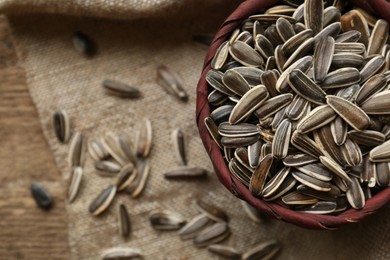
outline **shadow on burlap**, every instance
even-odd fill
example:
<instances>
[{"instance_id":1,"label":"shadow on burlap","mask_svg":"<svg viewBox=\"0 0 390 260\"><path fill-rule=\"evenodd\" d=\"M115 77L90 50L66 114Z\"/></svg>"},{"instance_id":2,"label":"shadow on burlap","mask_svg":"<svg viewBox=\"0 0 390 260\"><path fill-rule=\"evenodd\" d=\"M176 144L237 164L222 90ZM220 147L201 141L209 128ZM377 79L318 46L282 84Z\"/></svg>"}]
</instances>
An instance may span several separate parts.
<instances>
[{"instance_id":1,"label":"shadow on burlap","mask_svg":"<svg viewBox=\"0 0 390 260\"><path fill-rule=\"evenodd\" d=\"M171 145L170 132L178 126L186 132L189 164L208 168L212 174L211 163L204 150L195 125L195 91L207 47L191 40L192 34L215 31L237 2L218 2L196 6L195 1L189 1L189 5L180 4L180 12L173 11L173 15L135 15L136 18L150 17L131 21L123 21L55 15L14 15L9 18L19 53L19 63L27 72L30 93L37 107L44 132L66 185L70 172L66 162L68 145L60 145L54 136L51 125L51 117L54 110L65 109L72 119L72 130L83 132L90 140L107 132L126 133L133 136L141 119L147 117L152 120L154 144L151 155L151 174L145 191L139 199L131 199L128 195L120 194L105 215L93 218L88 212L88 205L97 194L115 180L99 176L94 169L92 159L88 156L85 164L82 190L74 203L67 206L69 218L69 241L72 259L97 259L104 250L113 246L128 246L141 249L146 259L208 259L213 257L206 249L195 249L190 241L181 242L176 232L156 232L149 226L148 215L153 209L167 209L179 212L189 220L198 213L193 199L198 195L225 209L231 218L232 235L224 244L232 245L243 251L265 240L276 239L282 244L283 250L278 254L277 259L390 259L389 206L360 223L347 226L337 231L317 231L307 230L275 220L269 220L261 224L255 224L243 212L239 201L219 184L215 175L211 174L208 180L194 181L166 181L162 174L165 170L178 166ZM190 97L188 104L181 103L167 94L155 83L156 67L160 64L167 65L180 74ZM104 79L114 79L138 86L143 93L143 98L138 100L125 100L105 95L100 85ZM71 42L72 33L78 30L85 32L97 41L100 53L93 59L86 59L75 51ZM125 242L118 234L118 206L121 201L129 208L133 229L131 237ZM129 18L120 13L119 18Z\"/></svg>"}]
</instances>

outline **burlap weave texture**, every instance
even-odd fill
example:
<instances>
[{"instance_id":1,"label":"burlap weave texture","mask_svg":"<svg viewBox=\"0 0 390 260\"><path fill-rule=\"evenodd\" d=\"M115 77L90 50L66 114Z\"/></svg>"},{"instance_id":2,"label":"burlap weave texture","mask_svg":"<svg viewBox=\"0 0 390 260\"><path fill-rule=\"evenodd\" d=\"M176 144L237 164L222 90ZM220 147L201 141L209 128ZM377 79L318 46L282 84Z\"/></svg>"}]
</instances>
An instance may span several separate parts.
<instances>
[{"instance_id":1,"label":"burlap weave texture","mask_svg":"<svg viewBox=\"0 0 390 260\"><path fill-rule=\"evenodd\" d=\"M134 134L139 120L147 116L152 120L154 145L151 155L151 175L144 194L138 199L134 200L125 195L120 195L105 216L97 218L91 216L87 209L90 202L112 179L99 176L94 169L92 159L88 156L85 166L84 183L78 199L67 207L69 218L69 240L72 259L97 259L101 252L114 245L126 245L140 249L147 259L208 259L213 257L204 249L195 249L190 240L182 243L175 232L157 232L151 229L147 219L149 212L154 209L168 209L179 212L189 219L197 214L194 204L194 196L200 195L225 208L231 218L232 235L226 243L243 250L268 239L274 238L280 241L283 247L278 259L390 259L389 213L390 209L386 208L363 222L334 232L305 230L282 222L274 221L258 224L252 223L242 211L239 201L221 186L214 174L207 180L192 182L175 182L163 180L162 172L177 165L171 146L170 131L179 126L186 132L189 164L206 167L212 172L211 166L198 135L195 123L195 90L207 47L190 40L193 34L215 29L236 3L225 4L220 1L167 0L160 1L64 1L62 5L53 1L25 1L21 4L14 1L0 1L0 6L3 11L15 13L11 6L18 6L18 12L29 10L42 12L117 18L129 18L138 20L124 21L56 15L13 15L10 19L15 41L19 50L20 65L27 71L30 92L39 112L43 130L64 178L64 186L69 176L69 169L66 163L68 145L59 145L52 131L51 116L54 110L65 109L72 119L72 129L83 132L89 139L99 136L107 132ZM180 74L190 95L189 103L184 104L166 94L155 82L155 69L160 64L166 64ZM125 100L105 95L100 86L101 82L107 78L119 80L139 87L144 94L141 100ZM82 30L95 39L99 47L99 53L94 59L86 59L73 50L70 37L75 30ZM117 229L117 211L119 202L125 203L131 215L133 234L127 242L119 236Z\"/></svg>"}]
</instances>

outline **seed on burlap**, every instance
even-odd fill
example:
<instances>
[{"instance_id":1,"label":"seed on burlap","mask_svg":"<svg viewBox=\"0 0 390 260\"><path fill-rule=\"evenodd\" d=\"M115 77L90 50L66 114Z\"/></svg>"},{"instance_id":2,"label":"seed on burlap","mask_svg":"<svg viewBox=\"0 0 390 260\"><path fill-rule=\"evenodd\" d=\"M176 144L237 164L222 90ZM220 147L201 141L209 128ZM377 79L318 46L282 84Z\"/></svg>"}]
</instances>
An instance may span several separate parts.
<instances>
[{"instance_id":1,"label":"seed on burlap","mask_svg":"<svg viewBox=\"0 0 390 260\"><path fill-rule=\"evenodd\" d=\"M80 167L75 167L72 172L71 177L69 184L68 191L68 199L71 204L76 198L79 192L81 185L83 173L83 169Z\"/></svg>"},{"instance_id":2,"label":"seed on burlap","mask_svg":"<svg viewBox=\"0 0 390 260\"><path fill-rule=\"evenodd\" d=\"M188 95L184 88L179 76L173 71L165 65L161 65L157 67L157 81L163 88L167 93L176 97L180 100L184 102L188 102Z\"/></svg>"},{"instance_id":3,"label":"seed on burlap","mask_svg":"<svg viewBox=\"0 0 390 260\"><path fill-rule=\"evenodd\" d=\"M179 214L178 213L166 210L163 210L159 211L154 211L150 214L149 219L151 225L154 229L159 230L178 230L183 227L186 223L186 220Z\"/></svg>"},{"instance_id":4,"label":"seed on burlap","mask_svg":"<svg viewBox=\"0 0 390 260\"><path fill-rule=\"evenodd\" d=\"M136 143L136 152L137 156L144 158L148 157L151 149L152 147L152 125L150 119L146 118L142 121L142 122L139 130L137 134Z\"/></svg>"},{"instance_id":5,"label":"seed on burlap","mask_svg":"<svg viewBox=\"0 0 390 260\"><path fill-rule=\"evenodd\" d=\"M223 245L213 244L215 245L211 245L208 247L208 251L214 254L223 258L230 259L234 260L234 259L238 260L241 259L241 253L236 249L234 247Z\"/></svg>"},{"instance_id":6,"label":"seed on burlap","mask_svg":"<svg viewBox=\"0 0 390 260\"><path fill-rule=\"evenodd\" d=\"M51 194L47 191L43 185L37 183L33 183L30 188L32 197L33 197L38 207L47 210L51 208L53 204L53 200Z\"/></svg>"},{"instance_id":7,"label":"seed on burlap","mask_svg":"<svg viewBox=\"0 0 390 260\"><path fill-rule=\"evenodd\" d=\"M83 134L76 132L73 136L71 141L70 143L68 159L68 163L70 168L78 166L82 166L84 155L85 138Z\"/></svg>"},{"instance_id":8,"label":"seed on burlap","mask_svg":"<svg viewBox=\"0 0 390 260\"><path fill-rule=\"evenodd\" d=\"M101 161L96 161L94 164L96 170L105 172L114 173L118 173L121 169L122 167L118 164L116 162L105 160Z\"/></svg>"},{"instance_id":9,"label":"seed on burlap","mask_svg":"<svg viewBox=\"0 0 390 260\"><path fill-rule=\"evenodd\" d=\"M365 199L363 191L357 178L351 176L352 182L350 186L350 189L346 192L346 196L349 204L355 209L360 209L364 207L365 203Z\"/></svg>"},{"instance_id":10,"label":"seed on burlap","mask_svg":"<svg viewBox=\"0 0 390 260\"><path fill-rule=\"evenodd\" d=\"M198 178L207 177L208 173L207 174L207 170L204 169L199 167L194 167L185 166L169 170L164 173L164 177L167 179L187 179Z\"/></svg>"},{"instance_id":11,"label":"seed on burlap","mask_svg":"<svg viewBox=\"0 0 390 260\"><path fill-rule=\"evenodd\" d=\"M241 121L247 116L257 109L267 98L269 94L265 87L262 85L258 85L247 92L233 108L229 117L229 123L234 124L235 124Z\"/></svg>"},{"instance_id":12,"label":"seed on burlap","mask_svg":"<svg viewBox=\"0 0 390 260\"><path fill-rule=\"evenodd\" d=\"M116 182L117 192L122 191L129 187L129 186L135 179L137 175L137 171L132 163L128 163L130 164L125 165L120 171L117 177Z\"/></svg>"},{"instance_id":13,"label":"seed on burlap","mask_svg":"<svg viewBox=\"0 0 390 260\"><path fill-rule=\"evenodd\" d=\"M297 94L310 101L316 104L321 105L325 104L326 100L325 99L326 93L316 84L307 76L300 70L293 70L290 74L288 78L290 85Z\"/></svg>"},{"instance_id":14,"label":"seed on burlap","mask_svg":"<svg viewBox=\"0 0 390 260\"><path fill-rule=\"evenodd\" d=\"M358 42L361 36L361 34L360 32L355 30L351 30L338 35L335 39L335 42L338 43L346 43L351 42L349 43Z\"/></svg>"},{"instance_id":15,"label":"seed on burlap","mask_svg":"<svg viewBox=\"0 0 390 260\"><path fill-rule=\"evenodd\" d=\"M241 201L242 208L243 208L246 214L253 222L258 223L262 223L266 217L261 211L256 208L252 206L248 203L244 201Z\"/></svg>"},{"instance_id":16,"label":"seed on burlap","mask_svg":"<svg viewBox=\"0 0 390 260\"><path fill-rule=\"evenodd\" d=\"M383 47L386 43L389 35L389 26L388 22L382 19L379 19L376 23L371 34L368 45L367 50L367 56L373 55L376 54L380 54L381 51Z\"/></svg>"},{"instance_id":17,"label":"seed on burlap","mask_svg":"<svg viewBox=\"0 0 390 260\"><path fill-rule=\"evenodd\" d=\"M127 159L126 161L136 164L137 160L134 150L134 146L131 140L129 135L125 134L122 134L117 137L117 139L118 147L121 152L122 155Z\"/></svg>"},{"instance_id":18,"label":"seed on burlap","mask_svg":"<svg viewBox=\"0 0 390 260\"><path fill-rule=\"evenodd\" d=\"M297 127L297 131L301 132L302 133L307 133L319 128L333 121L336 117L337 116L333 109L327 105L322 105L324 106L319 106L314 109L298 123Z\"/></svg>"},{"instance_id":19,"label":"seed on burlap","mask_svg":"<svg viewBox=\"0 0 390 260\"><path fill-rule=\"evenodd\" d=\"M118 136L111 132L107 132L102 140L102 144L104 148L109 154L112 158L114 158L116 162L122 166L123 166L130 162L130 161L119 146L119 140Z\"/></svg>"},{"instance_id":20,"label":"seed on burlap","mask_svg":"<svg viewBox=\"0 0 390 260\"><path fill-rule=\"evenodd\" d=\"M367 47L369 43L369 39L370 33L366 19L364 17L359 11L355 10L351 10L340 17L341 27L344 32L352 30L356 30L360 32L361 33L361 37L359 41L360 42L362 43Z\"/></svg>"},{"instance_id":21,"label":"seed on burlap","mask_svg":"<svg viewBox=\"0 0 390 260\"><path fill-rule=\"evenodd\" d=\"M224 240L231 234L230 229L227 223L223 222L217 222L201 231L200 233L196 235L193 241L194 245L197 247L204 247L208 246L212 244L215 244Z\"/></svg>"},{"instance_id":22,"label":"seed on burlap","mask_svg":"<svg viewBox=\"0 0 390 260\"><path fill-rule=\"evenodd\" d=\"M180 237L182 240L186 240L194 238L198 233L211 223L212 223L212 221L207 215L202 213L202 214L196 216L179 230L178 233Z\"/></svg>"},{"instance_id":23,"label":"seed on burlap","mask_svg":"<svg viewBox=\"0 0 390 260\"><path fill-rule=\"evenodd\" d=\"M119 232L121 236L125 238L129 237L131 230L130 218L126 207L124 204L120 204L119 207Z\"/></svg>"},{"instance_id":24,"label":"seed on burlap","mask_svg":"<svg viewBox=\"0 0 390 260\"><path fill-rule=\"evenodd\" d=\"M367 128L370 124L370 120L366 113L360 108L351 102L336 96L328 95L326 98L327 104L342 118L351 126L356 130L363 130Z\"/></svg>"},{"instance_id":25,"label":"seed on burlap","mask_svg":"<svg viewBox=\"0 0 390 260\"><path fill-rule=\"evenodd\" d=\"M187 163L186 153L185 146L185 139L183 131L181 129L177 128L178 129L173 130L171 136L176 157L178 161L181 165L186 165Z\"/></svg>"},{"instance_id":26,"label":"seed on burlap","mask_svg":"<svg viewBox=\"0 0 390 260\"><path fill-rule=\"evenodd\" d=\"M217 50L215 55L211 63L211 67L216 70L218 70L222 68L226 61L229 53L230 42L226 41L222 43Z\"/></svg>"},{"instance_id":27,"label":"seed on burlap","mask_svg":"<svg viewBox=\"0 0 390 260\"><path fill-rule=\"evenodd\" d=\"M214 205L207 203L203 200L201 199L197 199L196 202L196 204L198 208L201 212L205 214L211 219L217 222L228 222L229 220L229 218L225 211L218 207Z\"/></svg>"},{"instance_id":28,"label":"seed on burlap","mask_svg":"<svg viewBox=\"0 0 390 260\"><path fill-rule=\"evenodd\" d=\"M323 19L324 15L323 2L322 0L305 0L304 11L304 19L306 27L313 30L314 35L315 35L320 32L323 28L324 23Z\"/></svg>"},{"instance_id":29,"label":"seed on burlap","mask_svg":"<svg viewBox=\"0 0 390 260\"><path fill-rule=\"evenodd\" d=\"M102 85L108 94L109 94L125 98L139 98L142 96L141 92L137 88L118 81L107 79L103 81Z\"/></svg>"},{"instance_id":30,"label":"seed on burlap","mask_svg":"<svg viewBox=\"0 0 390 260\"><path fill-rule=\"evenodd\" d=\"M107 158L109 155L108 151L104 148L104 146L100 140L94 139L88 143L88 151L92 158L96 161L102 160Z\"/></svg>"},{"instance_id":31,"label":"seed on burlap","mask_svg":"<svg viewBox=\"0 0 390 260\"><path fill-rule=\"evenodd\" d=\"M316 43L313 58L314 76L314 80L318 82L319 81L320 82L324 80L330 68L332 61L333 58L335 41L332 37L328 37L320 40Z\"/></svg>"},{"instance_id":32,"label":"seed on burlap","mask_svg":"<svg viewBox=\"0 0 390 260\"><path fill-rule=\"evenodd\" d=\"M73 34L72 40L74 47L78 52L87 56L91 56L95 55L97 51L97 47L94 41L87 35L86 34L79 31Z\"/></svg>"},{"instance_id":33,"label":"seed on burlap","mask_svg":"<svg viewBox=\"0 0 390 260\"><path fill-rule=\"evenodd\" d=\"M258 196L261 195L264 187L265 182L269 172L270 167L272 166L273 161L273 157L270 153L262 159L257 167L254 172L250 180L249 190L254 196Z\"/></svg>"},{"instance_id":34,"label":"seed on burlap","mask_svg":"<svg viewBox=\"0 0 390 260\"><path fill-rule=\"evenodd\" d=\"M274 139L272 143L272 155L277 159L282 159L286 157L288 152L289 145L292 132L292 126L291 122L287 119L286 119L281 122L275 133L275 135Z\"/></svg>"},{"instance_id":35,"label":"seed on burlap","mask_svg":"<svg viewBox=\"0 0 390 260\"><path fill-rule=\"evenodd\" d=\"M243 254L242 257L243 260L247 260L266 259L272 259L280 249L280 247L279 243L275 240L268 240L270 241L263 242L253 247Z\"/></svg>"},{"instance_id":36,"label":"seed on burlap","mask_svg":"<svg viewBox=\"0 0 390 260\"><path fill-rule=\"evenodd\" d=\"M102 259L105 260L139 260L143 259L143 256L136 250L132 248L126 248L122 247L124 248L112 248L108 250L103 254Z\"/></svg>"},{"instance_id":37,"label":"seed on burlap","mask_svg":"<svg viewBox=\"0 0 390 260\"><path fill-rule=\"evenodd\" d=\"M320 201L312 205L303 206L298 208L296 208L296 211L304 213L315 214L327 214L331 213L335 211L337 206L336 202L326 201Z\"/></svg>"},{"instance_id":38,"label":"seed on burlap","mask_svg":"<svg viewBox=\"0 0 390 260\"><path fill-rule=\"evenodd\" d=\"M62 143L66 143L69 141L70 135L70 120L68 114L63 110L59 110L61 111L56 111L53 116L53 126L57 139Z\"/></svg>"},{"instance_id":39,"label":"seed on burlap","mask_svg":"<svg viewBox=\"0 0 390 260\"><path fill-rule=\"evenodd\" d=\"M288 205L309 205L314 204L318 202L318 199L308 195L303 194L297 191L293 191L283 196L282 199L283 202Z\"/></svg>"},{"instance_id":40,"label":"seed on burlap","mask_svg":"<svg viewBox=\"0 0 390 260\"><path fill-rule=\"evenodd\" d=\"M132 198L137 198L143 191L145 189L150 170L150 167L148 161L144 160L139 160L137 164L137 173L135 178L129 185L126 190L126 192L130 194Z\"/></svg>"},{"instance_id":41,"label":"seed on burlap","mask_svg":"<svg viewBox=\"0 0 390 260\"><path fill-rule=\"evenodd\" d=\"M115 185L110 185L100 193L92 202L89 207L89 212L93 214L94 216L98 216L99 215L109 208L116 194L117 188Z\"/></svg>"},{"instance_id":42,"label":"seed on burlap","mask_svg":"<svg viewBox=\"0 0 390 260\"><path fill-rule=\"evenodd\" d=\"M237 61L244 65L251 67L257 67L261 66L264 62L264 61L260 54L250 46L247 44L243 42L239 41L236 41L230 45L229 51L230 55Z\"/></svg>"}]
</instances>

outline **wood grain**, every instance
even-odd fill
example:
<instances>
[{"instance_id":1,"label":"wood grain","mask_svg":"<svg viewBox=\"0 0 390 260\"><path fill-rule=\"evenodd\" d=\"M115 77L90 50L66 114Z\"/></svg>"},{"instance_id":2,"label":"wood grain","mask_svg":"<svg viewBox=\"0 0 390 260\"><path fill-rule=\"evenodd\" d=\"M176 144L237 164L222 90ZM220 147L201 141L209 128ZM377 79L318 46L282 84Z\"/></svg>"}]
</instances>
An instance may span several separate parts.
<instances>
[{"instance_id":1,"label":"wood grain","mask_svg":"<svg viewBox=\"0 0 390 260\"><path fill-rule=\"evenodd\" d=\"M7 21L3 15L0 19L0 145L0 253L0 259L69 259L67 215L64 198L64 190L60 174L56 167L53 157L43 136L37 112L28 92L25 73L22 68L17 67L17 58ZM30 186L32 182L40 182L51 192L54 198L54 207L49 211L44 211L38 208L30 194Z\"/></svg>"}]
</instances>

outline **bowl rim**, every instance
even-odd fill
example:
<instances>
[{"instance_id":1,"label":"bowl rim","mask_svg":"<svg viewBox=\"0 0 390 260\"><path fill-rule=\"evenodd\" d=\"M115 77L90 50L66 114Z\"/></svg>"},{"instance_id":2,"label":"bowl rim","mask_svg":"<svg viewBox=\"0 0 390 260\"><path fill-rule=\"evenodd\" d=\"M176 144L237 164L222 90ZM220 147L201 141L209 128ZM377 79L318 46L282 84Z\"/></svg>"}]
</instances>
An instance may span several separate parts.
<instances>
[{"instance_id":1,"label":"bowl rim","mask_svg":"<svg viewBox=\"0 0 390 260\"><path fill-rule=\"evenodd\" d=\"M220 182L232 193L237 197L246 201L263 212L273 217L302 227L314 229L324 229L333 230L344 224L357 222L369 215L374 213L390 201L390 187L387 187L371 198L367 200L364 208L359 210L353 209L349 209L337 215L323 215L302 213L289 209L283 207L273 202L267 202L259 198L254 197L245 186L239 180L232 176L222 155L221 150L216 143L212 140L204 123L204 119L210 115L210 106L207 100L209 92L209 86L205 79L206 74L211 68L211 61L215 54L218 47L228 38L230 34L241 22L249 16L263 9L279 2L279 0L247 0L239 5L220 27L206 55L200 79L197 86L196 119L200 135L204 146L212 162L216 174ZM354 3L364 8L373 10L390 23L390 4L384 0L372 0L369 4L365 1L359 0L353 0Z\"/></svg>"}]
</instances>

